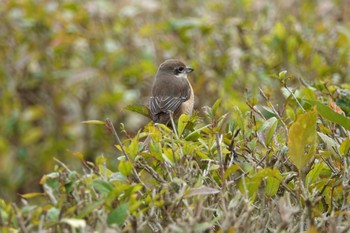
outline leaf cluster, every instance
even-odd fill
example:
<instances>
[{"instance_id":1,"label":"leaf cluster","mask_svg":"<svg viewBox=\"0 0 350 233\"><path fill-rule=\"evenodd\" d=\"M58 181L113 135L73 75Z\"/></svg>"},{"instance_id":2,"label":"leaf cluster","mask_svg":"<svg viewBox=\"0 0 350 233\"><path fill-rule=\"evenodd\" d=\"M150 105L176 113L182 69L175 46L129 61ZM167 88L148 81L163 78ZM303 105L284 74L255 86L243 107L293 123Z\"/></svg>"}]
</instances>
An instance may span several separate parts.
<instances>
[{"instance_id":1,"label":"leaf cluster","mask_svg":"<svg viewBox=\"0 0 350 233\"><path fill-rule=\"evenodd\" d=\"M283 77L279 79L287 89L283 108L273 105L262 89L261 94L266 104L261 106L247 100L248 111L242 112L237 106L224 111L221 98L211 107L205 107L202 115L187 116L183 114L176 123L169 126L149 124L135 135L116 145L118 166L116 170L110 170L105 157L99 156L94 163L83 161L84 171L80 173L72 170L59 160L54 171L44 176L40 182L43 188L44 193L30 193L22 195L25 204L20 207L0 201L1 232L10 232L19 228L24 232L40 231L44 232L55 231L108 232L112 230L119 232L308 232L343 232L349 230L349 159L350 137L349 118L344 116L343 110L335 105L332 99L325 98L338 92L340 88L324 85L303 86L296 90L290 90ZM149 149L145 149L143 140L147 137L151 137ZM44 205L31 204L33 199L46 200ZM134 106L127 109L139 112L145 110ZM97 124L102 123L97 121L89 121L85 123Z\"/></svg>"},{"instance_id":2,"label":"leaf cluster","mask_svg":"<svg viewBox=\"0 0 350 233\"><path fill-rule=\"evenodd\" d=\"M55 157L76 170L80 167L80 157L93 162L98 155L104 154L112 169L117 169L112 159L113 149L108 149L111 141L102 127L87 126L79 123L86 120L110 118L116 123L123 122L129 134L133 136L146 122L146 118L120 109L130 104L144 104L149 96L153 78L159 64L168 58L179 58L196 70L190 76L196 99L196 108L213 103L218 98L223 98L222 106L227 109L235 105L243 111L250 109L245 103L245 94L253 104L265 102L258 92L261 86L274 104L283 105L280 83L269 76L283 70L288 70L296 79L291 80L290 87L298 86L298 80L309 82L323 81L338 85L350 82L349 66L350 40L348 0L301 1L297 0L282 1L220 0L164 0L120 1L106 0L85 1L77 0L13 0L1 2L0 15L0 197L7 200L19 201L15 193L40 192L38 181L43 174L51 172ZM348 95L345 91L334 102L349 113Z\"/></svg>"}]
</instances>

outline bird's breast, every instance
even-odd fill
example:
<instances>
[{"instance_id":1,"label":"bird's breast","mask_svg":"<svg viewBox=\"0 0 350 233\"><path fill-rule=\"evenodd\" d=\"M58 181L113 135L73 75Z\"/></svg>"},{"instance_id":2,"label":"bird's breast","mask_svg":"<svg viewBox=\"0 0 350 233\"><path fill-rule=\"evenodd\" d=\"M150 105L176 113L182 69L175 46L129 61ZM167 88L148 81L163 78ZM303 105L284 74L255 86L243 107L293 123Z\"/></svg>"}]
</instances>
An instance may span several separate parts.
<instances>
[{"instance_id":1,"label":"bird's breast","mask_svg":"<svg viewBox=\"0 0 350 233\"><path fill-rule=\"evenodd\" d=\"M194 94L193 89L190 83L191 82L188 82L191 90L191 94L189 99L186 101L182 103L181 108L180 114L184 114L191 115L193 110L194 104Z\"/></svg>"}]
</instances>

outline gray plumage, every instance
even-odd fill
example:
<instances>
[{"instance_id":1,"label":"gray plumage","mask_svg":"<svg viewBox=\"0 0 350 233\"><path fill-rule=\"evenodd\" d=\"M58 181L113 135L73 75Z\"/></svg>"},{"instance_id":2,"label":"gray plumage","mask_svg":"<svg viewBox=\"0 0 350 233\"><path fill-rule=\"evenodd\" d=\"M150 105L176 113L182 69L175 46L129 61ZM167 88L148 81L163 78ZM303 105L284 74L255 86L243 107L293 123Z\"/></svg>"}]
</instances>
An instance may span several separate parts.
<instances>
[{"instance_id":1,"label":"gray plumage","mask_svg":"<svg viewBox=\"0 0 350 233\"><path fill-rule=\"evenodd\" d=\"M150 109L153 120L156 123L161 123L165 124L170 120L169 111L171 111L175 117L181 109L181 105L185 102L190 99L192 93L192 89L187 78L187 73L193 72L193 69L186 67L184 63L179 60L175 59L169 59L162 63L159 68L155 77L152 89L152 95L150 98Z\"/></svg>"}]
</instances>

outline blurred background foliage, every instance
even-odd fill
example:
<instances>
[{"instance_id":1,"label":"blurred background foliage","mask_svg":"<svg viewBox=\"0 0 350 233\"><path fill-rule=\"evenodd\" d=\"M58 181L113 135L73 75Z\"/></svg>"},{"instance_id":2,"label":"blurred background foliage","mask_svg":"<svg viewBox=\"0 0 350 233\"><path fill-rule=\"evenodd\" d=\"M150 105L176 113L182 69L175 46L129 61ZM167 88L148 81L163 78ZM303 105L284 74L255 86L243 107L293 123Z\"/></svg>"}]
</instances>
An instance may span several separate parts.
<instances>
[{"instance_id":1,"label":"blurred background foliage","mask_svg":"<svg viewBox=\"0 0 350 233\"><path fill-rule=\"evenodd\" d=\"M42 175L52 170L55 158L79 168L80 159L91 160L98 155L104 154L110 161L108 167L116 166L112 137L101 127L80 124L85 120L110 118L118 127L122 122L131 136L149 120L122 109L129 104L145 104L158 65L166 58L180 58L196 70L190 77L196 95L196 108L199 112L203 105L212 105L217 98L221 97L228 112L234 105L244 110L246 98L260 100L259 86L277 103L282 95L278 81L270 77L286 69L294 78L289 85L300 85L298 79L308 83L327 82L347 88L346 84L350 79L349 65L350 39L350 4L348 0L291 0L287 1L243 0L194 0L162 1L150 0L90 1L68 0L19 0L1 2L0 15L0 198L14 200L18 199L17 193L33 192L39 189L39 180Z\"/></svg>"}]
</instances>

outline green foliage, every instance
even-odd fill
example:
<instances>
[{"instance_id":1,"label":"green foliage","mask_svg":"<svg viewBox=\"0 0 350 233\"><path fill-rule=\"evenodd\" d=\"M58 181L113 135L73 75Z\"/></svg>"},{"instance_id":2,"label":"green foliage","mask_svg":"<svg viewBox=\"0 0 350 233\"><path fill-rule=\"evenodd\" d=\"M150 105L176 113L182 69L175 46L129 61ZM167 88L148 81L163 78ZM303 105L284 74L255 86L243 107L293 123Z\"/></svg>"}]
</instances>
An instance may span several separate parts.
<instances>
[{"instance_id":1,"label":"green foliage","mask_svg":"<svg viewBox=\"0 0 350 233\"><path fill-rule=\"evenodd\" d=\"M23 0L3 2L0 9L0 213L0 232L106 232L110 231L137 232L304 232L338 232L348 230L349 203L350 89L349 55L350 51L349 6L346 0L302 1L228 1L224 0L132 1ZM195 114L191 117L184 115L171 126L148 124L149 111L146 105L153 78L159 64L166 58L180 58L195 69L190 78L196 97ZM113 147L115 133L105 118L112 119L121 135L117 144ZM152 138L146 151L142 141L149 136Z\"/></svg>"},{"instance_id":2,"label":"green foliage","mask_svg":"<svg viewBox=\"0 0 350 233\"><path fill-rule=\"evenodd\" d=\"M138 113L142 115L151 119L151 116L149 108L145 107L147 106L141 105L131 105L126 107L123 109Z\"/></svg>"},{"instance_id":3,"label":"green foliage","mask_svg":"<svg viewBox=\"0 0 350 233\"><path fill-rule=\"evenodd\" d=\"M152 231L173 232L175 228L182 232L199 231L227 232L231 231L248 232L256 232L265 227L275 231L291 231L296 228L317 232L326 231L329 227L329 221L337 221L338 225L331 228L335 232L348 224L344 216L348 214L349 207L347 194L350 187L346 182L348 167L347 156L349 152L349 131L341 124L337 124L338 115L330 114L326 117L318 111L319 105L310 106L310 101L303 101L303 95L314 96L314 103L323 99L322 91L314 84L312 93L300 90L285 100L289 108L295 112L296 117L290 118L287 111L278 112L273 104L267 99L264 109L274 115L267 119L252 102L246 101L251 110L244 112L235 107L230 114L218 114L226 111L221 100L216 101L212 107L206 107L204 116L192 116L182 115L172 127L160 124L148 124L144 129L117 146L118 156L117 170L108 169L106 157L99 156L94 163L84 163L84 172L80 173L72 170L59 161L54 171L41 178L43 193L28 193L21 196L25 201L26 205L19 207L0 201L0 210L3 231L14 229L33 231L41 230L103 232L114 229L124 232L137 232ZM145 136L151 137L149 149L145 149L142 141ZM31 204L35 199L46 201L44 206ZM328 220L323 218L323 214L329 214ZM266 95L261 89L261 95L266 99ZM340 111L333 106L330 111ZM86 121L93 124L97 121Z\"/></svg>"},{"instance_id":4,"label":"green foliage","mask_svg":"<svg viewBox=\"0 0 350 233\"><path fill-rule=\"evenodd\" d=\"M129 111L122 111L125 107L148 116L147 108L142 107L147 101L152 80L159 63L170 57L180 58L196 69L190 79L196 95L196 109L200 110L202 106L209 105L220 98L225 108L236 106L243 112L250 108L245 104L246 99L254 105L264 100L258 94L261 87L273 103L282 105L281 95L286 93L279 88L279 82L291 81L288 87L293 88L297 83L297 76L303 83L316 82L320 87L327 83L342 85L341 89L323 89L345 113L349 113L349 88L348 55L350 50L347 5L345 0L305 1L282 3L278 0L268 1L211 1L185 0L160 2L151 0L129 2L125 1L84 1L25 0L21 1L5 1L0 9L1 28L0 37L0 129L2 133L0 139L0 197L18 201L19 197L13 193L40 192L37 181L43 173L48 173L52 170L54 157L79 168L80 159L92 161L100 154L105 154L109 164L113 164L111 141L103 128L79 123L87 120L111 118L115 122L123 122L129 133L125 138L135 134L148 120ZM198 131L185 136L194 140L199 138ZM293 120L296 113L287 105L286 110ZM305 95L301 102L313 99ZM271 79L272 74L278 74L276 79ZM345 118L338 117L337 124ZM327 99L319 100L323 104Z\"/></svg>"},{"instance_id":5,"label":"green foliage","mask_svg":"<svg viewBox=\"0 0 350 233\"><path fill-rule=\"evenodd\" d=\"M350 130L350 119L347 117L343 116L343 115L338 113L329 107L323 104L319 101L309 101L311 104L316 105L319 113L325 118L344 127L345 129Z\"/></svg>"},{"instance_id":6,"label":"green foliage","mask_svg":"<svg viewBox=\"0 0 350 233\"><path fill-rule=\"evenodd\" d=\"M121 227L124 223L128 215L128 204L126 203L124 204L120 204L118 207L111 211L109 215L108 216L107 221L108 225L111 225L116 224Z\"/></svg>"}]
</instances>

